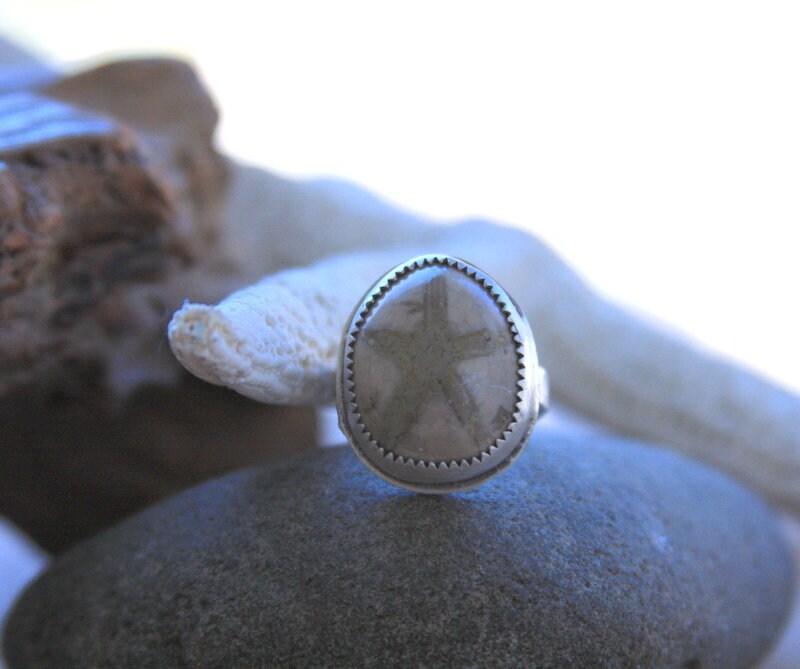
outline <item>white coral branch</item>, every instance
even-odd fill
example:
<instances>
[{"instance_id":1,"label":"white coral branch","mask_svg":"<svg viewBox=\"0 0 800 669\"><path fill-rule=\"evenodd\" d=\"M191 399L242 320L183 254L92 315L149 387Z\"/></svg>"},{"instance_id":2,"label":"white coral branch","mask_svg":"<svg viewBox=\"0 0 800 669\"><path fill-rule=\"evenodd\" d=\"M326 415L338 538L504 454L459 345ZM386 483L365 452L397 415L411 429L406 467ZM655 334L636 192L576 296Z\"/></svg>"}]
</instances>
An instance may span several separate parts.
<instances>
[{"instance_id":1,"label":"white coral branch","mask_svg":"<svg viewBox=\"0 0 800 669\"><path fill-rule=\"evenodd\" d=\"M169 338L172 349L179 361L198 377L215 384L227 386L253 399L267 403L296 404L327 403L334 397L334 367L343 325L363 291L386 269L385 263L397 253L350 255L329 259L307 268L282 271L231 295L216 306L185 304L173 317L169 327Z\"/></svg>"}]
</instances>

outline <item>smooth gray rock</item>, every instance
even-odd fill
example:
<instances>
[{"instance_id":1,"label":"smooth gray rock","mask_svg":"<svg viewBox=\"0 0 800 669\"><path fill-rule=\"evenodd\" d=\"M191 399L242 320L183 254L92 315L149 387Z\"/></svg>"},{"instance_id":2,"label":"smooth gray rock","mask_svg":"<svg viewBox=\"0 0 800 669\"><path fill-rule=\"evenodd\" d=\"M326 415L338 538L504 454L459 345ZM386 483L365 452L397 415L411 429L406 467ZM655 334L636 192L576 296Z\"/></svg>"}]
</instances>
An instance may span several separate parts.
<instances>
[{"instance_id":1,"label":"smooth gray rock","mask_svg":"<svg viewBox=\"0 0 800 669\"><path fill-rule=\"evenodd\" d=\"M724 476L672 453L607 439L563 437L543 428L509 471L477 489L448 496L424 496L396 489L369 473L347 448L312 452L275 465L241 471L171 498L64 554L24 595L7 623L5 645L10 668L321 667L618 667L734 668L750 666L771 646L787 614L793 585L791 559L770 511L759 499Z\"/></svg>"}]
</instances>

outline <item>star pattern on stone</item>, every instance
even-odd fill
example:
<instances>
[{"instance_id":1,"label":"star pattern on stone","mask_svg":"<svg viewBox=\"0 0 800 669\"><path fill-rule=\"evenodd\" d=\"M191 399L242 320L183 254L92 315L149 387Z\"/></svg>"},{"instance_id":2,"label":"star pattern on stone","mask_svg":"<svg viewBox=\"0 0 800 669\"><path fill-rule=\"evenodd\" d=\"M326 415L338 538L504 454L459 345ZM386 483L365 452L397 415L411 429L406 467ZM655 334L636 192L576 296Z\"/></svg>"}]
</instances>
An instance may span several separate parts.
<instances>
[{"instance_id":1,"label":"star pattern on stone","mask_svg":"<svg viewBox=\"0 0 800 669\"><path fill-rule=\"evenodd\" d=\"M403 439L415 426L425 405L438 396L443 397L455 417L471 437L476 447L480 449L486 448L510 422L513 413L501 406L488 426L481 419L478 403L459 370L459 362L487 356L513 344L508 331L494 331L483 329L459 334L449 319L448 308L448 280L442 272L422 287L422 300L407 300L405 304L409 316L421 315L419 326L412 331L389 328L372 328L364 332L366 343L374 352L391 362L400 373L400 378L386 402L388 409L382 416L383 424L380 431L390 442Z\"/></svg>"}]
</instances>

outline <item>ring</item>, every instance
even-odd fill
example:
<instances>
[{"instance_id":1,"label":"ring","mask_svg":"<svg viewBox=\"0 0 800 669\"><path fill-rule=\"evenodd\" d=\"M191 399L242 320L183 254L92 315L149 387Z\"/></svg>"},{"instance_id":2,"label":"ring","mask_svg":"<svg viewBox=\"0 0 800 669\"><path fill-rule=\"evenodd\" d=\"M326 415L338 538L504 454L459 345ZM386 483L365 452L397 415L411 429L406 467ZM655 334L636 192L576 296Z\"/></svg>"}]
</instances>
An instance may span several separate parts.
<instances>
[{"instance_id":1,"label":"ring","mask_svg":"<svg viewBox=\"0 0 800 669\"><path fill-rule=\"evenodd\" d=\"M530 326L517 304L491 277L465 261L446 255L423 255L396 266L373 285L353 311L342 340L337 377L337 406L340 426L359 458L368 468L391 484L422 493L447 493L474 487L509 467L524 448L537 419L546 409L549 391L546 371L540 367Z\"/></svg>"}]
</instances>

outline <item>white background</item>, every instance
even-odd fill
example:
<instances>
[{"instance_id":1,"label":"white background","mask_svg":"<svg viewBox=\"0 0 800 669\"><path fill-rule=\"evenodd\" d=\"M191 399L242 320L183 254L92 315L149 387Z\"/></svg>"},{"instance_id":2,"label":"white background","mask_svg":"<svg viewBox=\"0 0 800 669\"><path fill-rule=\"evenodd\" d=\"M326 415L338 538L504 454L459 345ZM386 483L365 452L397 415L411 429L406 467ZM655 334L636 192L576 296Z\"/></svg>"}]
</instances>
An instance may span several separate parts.
<instances>
[{"instance_id":1,"label":"white background","mask_svg":"<svg viewBox=\"0 0 800 669\"><path fill-rule=\"evenodd\" d=\"M40 0L0 4L0 27L54 60L77 65L112 55L166 51L193 59L214 92L224 113L220 139L226 151L290 175L336 175L362 184L402 206L443 219L481 215L526 227L550 243L604 293L675 326L704 344L800 390L799 322L797 302L800 207L800 5L793 2L619 2L301 2L215 2Z\"/></svg>"}]
</instances>

